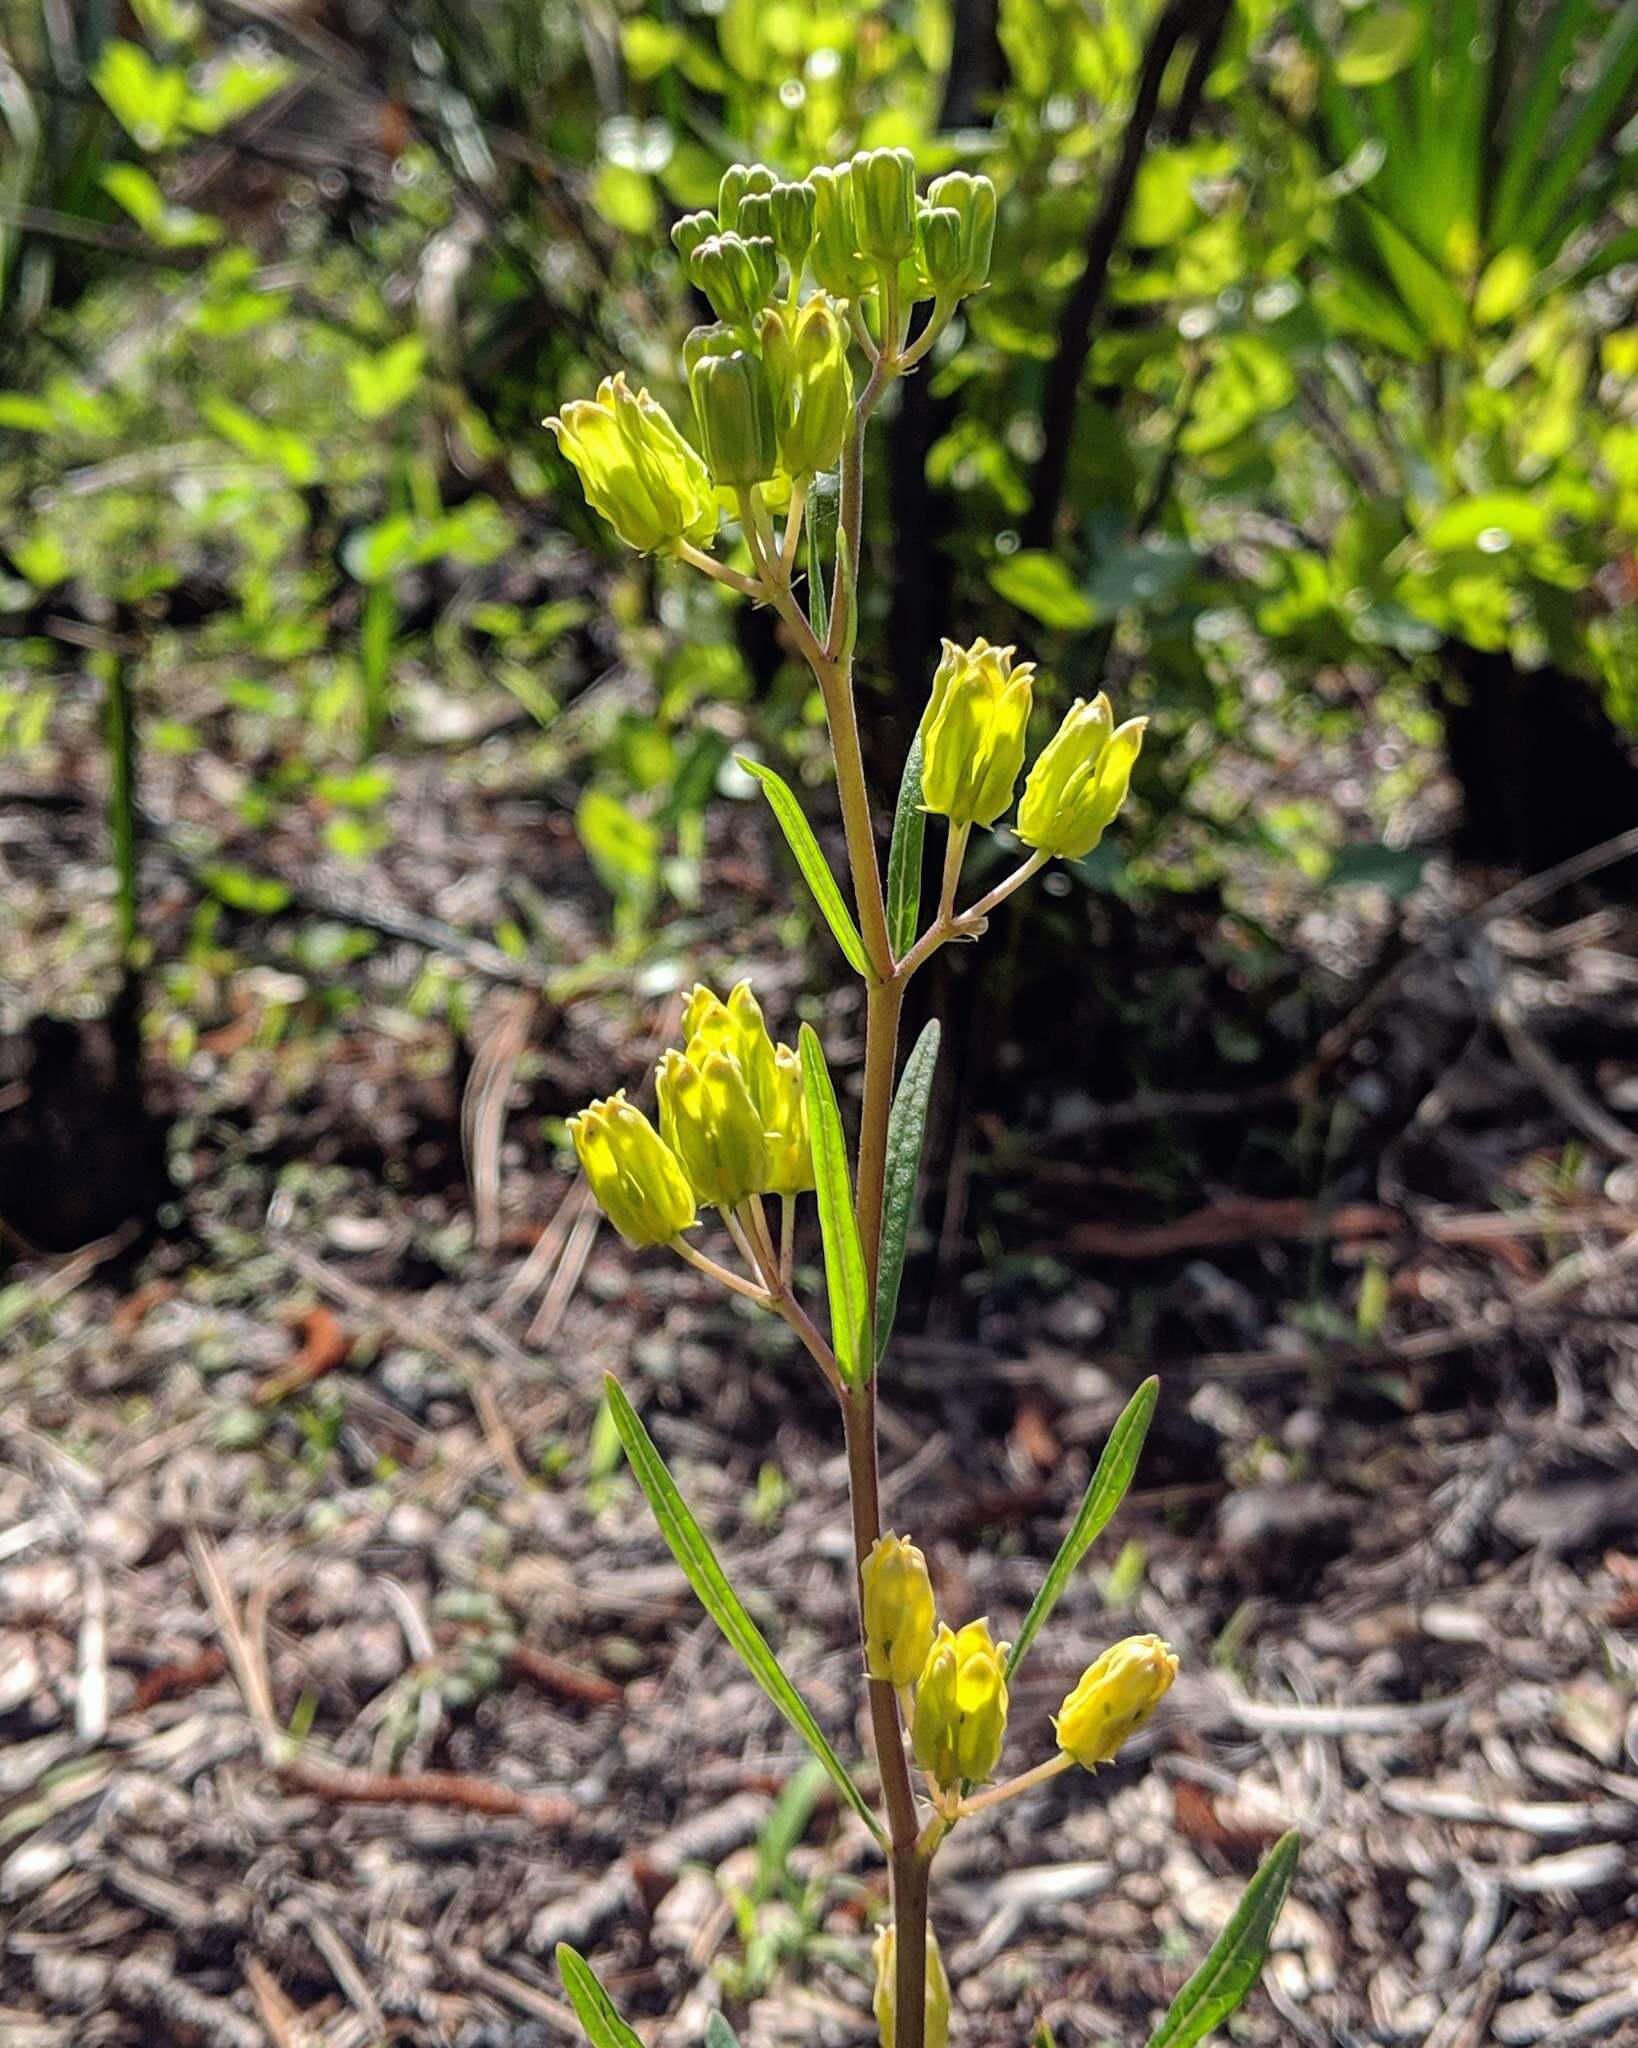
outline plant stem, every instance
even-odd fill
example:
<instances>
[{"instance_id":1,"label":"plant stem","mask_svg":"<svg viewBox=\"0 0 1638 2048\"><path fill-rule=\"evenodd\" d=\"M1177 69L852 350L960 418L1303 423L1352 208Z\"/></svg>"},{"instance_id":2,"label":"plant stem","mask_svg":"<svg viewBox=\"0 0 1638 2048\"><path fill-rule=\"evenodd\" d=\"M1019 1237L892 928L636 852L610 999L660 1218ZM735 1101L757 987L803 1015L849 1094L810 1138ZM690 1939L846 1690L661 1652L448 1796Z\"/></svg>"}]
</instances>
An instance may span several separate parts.
<instances>
[{"instance_id":1,"label":"plant stem","mask_svg":"<svg viewBox=\"0 0 1638 2048\"><path fill-rule=\"evenodd\" d=\"M897 1698L890 1681L870 1679L867 1683L872 1728L889 1828L889 1857L895 1942L895 2048L924 2048L928 1862L920 1850L918 1821ZM857 1574L880 1532L874 1384L871 1380L849 1390L842 1404L846 1445L862 1646L863 1639L862 1580Z\"/></svg>"},{"instance_id":2,"label":"plant stem","mask_svg":"<svg viewBox=\"0 0 1638 2048\"><path fill-rule=\"evenodd\" d=\"M1055 1756L1010 1780L962 1800L957 1810L960 1816L968 1816L1009 1800L1048 1781L1073 1765L1076 1759L1068 1753L1059 1751Z\"/></svg>"},{"instance_id":3,"label":"plant stem","mask_svg":"<svg viewBox=\"0 0 1638 2048\"><path fill-rule=\"evenodd\" d=\"M743 595L762 601L767 595L760 583L727 565L687 541L678 541L675 550L678 558Z\"/></svg>"},{"instance_id":4,"label":"plant stem","mask_svg":"<svg viewBox=\"0 0 1638 2048\"><path fill-rule=\"evenodd\" d=\"M105 683L105 708L109 769L108 819L116 881L116 924L122 978L133 975L138 927L138 857L137 759L134 707L127 656L120 651L106 656Z\"/></svg>"},{"instance_id":5,"label":"plant stem","mask_svg":"<svg viewBox=\"0 0 1638 2048\"><path fill-rule=\"evenodd\" d=\"M898 964L895 975L901 987L946 941L959 936L974 935L988 915L1046 864L1050 856L1038 850L986 895L964 912L949 914L947 897L939 916ZM950 878L946 870L946 889Z\"/></svg>"},{"instance_id":6,"label":"plant stem","mask_svg":"<svg viewBox=\"0 0 1638 2048\"><path fill-rule=\"evenodd\" d=\"M770 1306L770 1298L765 1289L741 1277L689 1244L681 1236L670 1240L670 1247L687 1263L728 1289L764 1307Z\"/></svg>"}]
</instances>

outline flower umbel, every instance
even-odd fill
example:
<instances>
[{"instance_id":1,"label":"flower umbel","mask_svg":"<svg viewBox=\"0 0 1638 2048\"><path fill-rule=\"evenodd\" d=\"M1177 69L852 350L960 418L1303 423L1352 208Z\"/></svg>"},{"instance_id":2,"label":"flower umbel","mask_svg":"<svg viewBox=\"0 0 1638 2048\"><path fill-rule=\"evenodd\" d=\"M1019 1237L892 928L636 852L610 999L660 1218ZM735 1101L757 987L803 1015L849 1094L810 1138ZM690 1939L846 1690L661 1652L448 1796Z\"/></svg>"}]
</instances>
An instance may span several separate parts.
<instances>
[{"instance_id":1,"label":"flower umbel","mask_svg":"<svg viewBox=\"0 0 1638 2048\"><path fill-rule=\"evenodd\" d=\"M657 1085L662 1135L677 1156L699 1203L730 1210L767 1185L768 1157L761 1115L753 1104L738 1062L732 1055L701 1046L698 1058L671 1048L659 1063Z\"/></svg>"},{"instance_id":2,"label":"flower umbel","mask_svg":"<svg viewBox=\"0 0 1638 2048\"><path fill-rule=\"evenodd\" d=\"M936 1616L933 1591L923 1551L891 1532L879 1537L860 1568L867 1671L871 1678L891 1683L895 1688L908 1687L921 1675L934 1638Z\"/></svg>"},{"instance_id":3,"label":"flower umbel","mask_svg":"<svg viewBox=\"0 0 1638 2048\"><path fill-rule=\"evenodd\" d=\"M1053 1720L1060 1749L1089 1771L1112 1759L1126 1740L1146 1723L1174 1680L1179 1664L1168 1644L1153 1634L1129 1637L1105 1650L1085 1672Z\"/></svg>"},{"instance_id":4,"label":"flower umbel","mask_svg":"<svg viewBox=\"0 0 1638 2048\"><path fill-rule=\"evenodd\" d=\"M1016 826L1021 841L1055 857L1079 860L1094 849L1126 799L1135 762L1141 749L1147 720L1139 716L1115 727L1110 699L1102 691L1090 702L1077 699L1029 772Z\"/></svg>"},{"instance_id":5,"label":"flower umbel","mask_svg":"<svg viewBox=\"0 0 1638 2048\"><path fill-rule=\"evenodd\" d=\"M895 2048L896 1974L896 1932L893 1922L883 1924L876 1935L872 1955L875 1971L873 2007L879 2030L881 2048ZM929 1927L926 1933L924 2048L947 2048L950 2017L950 1988L934 1931Z\"/></svg>"},{"instance_id":6,"label":"flower umbel","mask_svg":"<svg viewBox=\"0 0 1638 2048\"><path fill-rule=\"evenodd\" d=\"M570 1119L568 1127L593 1196L625 1241L638 1248L669 1242L696 1222L696 1203L678 1159L646 1117L618 1091Z\"/></svg>"},{"instance_id":7,"label":"flower umbel","mask_svg":"<svg viewBox=\"0 0 1638 2048\"><path fill-rule=\"evenodd\" d=\"M912 1734L915 1760L947 1792L965 1780L980 1784L990 1778L999 1759L1005 1734L1009 1702L1005 1670L1006 1645L996 1645L983 1618L954 1631L940 1625L916 1687Z\"/></svg>"},{"instance_id":8,"label":"flower umbel","mask_svg":"<svg viewBox=\"0 0 1638 2048\"><path fill-rule=\"evenodd\" d=\"M923 746L923 799L927 811L946 816L954 826L991 825L1009 808L1024 756L1034 668L1028 661L1014 665L1012 648L997 648L981 638L964 650L946 639L920 729Z\"/></svg>"},{"instance_id":9,"label":"flower umbel","mask_svg":"<svg viewBox=\"0 0 1638 2048\"><path fill-rule=\"evenodd\" d=\"M647 390L631 391L622 372L601 382L595 399L571 401L545 423L555 435L562 453L578 472L588 501L627 545L642 553L673 547L684 539L700 545L714 538L718 517L716 501L704 462Z\"/></svg>"}]
</instances>

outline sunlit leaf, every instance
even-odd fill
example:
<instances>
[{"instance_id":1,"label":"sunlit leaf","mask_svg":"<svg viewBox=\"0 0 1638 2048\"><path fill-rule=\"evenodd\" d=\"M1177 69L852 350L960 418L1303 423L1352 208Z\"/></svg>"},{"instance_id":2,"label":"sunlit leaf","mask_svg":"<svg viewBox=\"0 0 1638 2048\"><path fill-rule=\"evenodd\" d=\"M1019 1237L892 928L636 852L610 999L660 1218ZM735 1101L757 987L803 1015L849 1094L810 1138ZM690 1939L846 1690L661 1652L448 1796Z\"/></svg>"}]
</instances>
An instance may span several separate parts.
<instances>
[{"instance_id":1,"label":"sunlit leaf","mask_svg":"<svg viewBox=\"0 0 1638 2048\"><path fill-rule=\"evenodd\" d=\"M1151 1375L1133 1394L1110 1434L1074 1522L1064 1540L1019 1631L1008 1658L1008 1676L1010 1680L1042 1626L1047 1621L1087 1550L1114 1514L1130 1485L1158 1399L1159 1379Z\"/></svg>"},{"instance_id":2,"label":"sunlit leaf","mask_svg":"<svg viewBox=\"0 0 1638 2048\"><path fill-rule=\"evenodd\" d=\"M1421 43L1425 25L1420 8L1397 0L1373 0L1373 4L1359 7L1349 21L1336 52L1335 67L1337 78L1345 85L1357 87L1380 85L1411 63Z\"/></svg>"},{"instance_id":3,"label":"sunlit leaf","mask_svg":"<svg viewBox=\"0 0 1638 2048\"><path fill-rule=\"evenodd\" d=\"M644 2048L640 2039L620 2017L595 1974L577 1951L564 1942L555 1949L561 1981L592 2048Z\"/></svg>"},{"instance_id":4,"label":"sunlit leaf","mask_svg":"<svg viewBox=\"0 0 1638 2048\"><path fill-rule=\"evenodd\" d=\"M896 957L901 957L914 946L919 920L922 864L926 813L923 807L922 776L922 742L919 730L911 741L901 777L888 860L886 904L890 944Z\"/></svg>"},{"instance_id":5,"label":"sunlit leaf","mask_svg":"<svg viewBox=\"0 0 1638 2048\"><path fill-rule=\"evenodd\" d=\"M649 1501L664 1538L698 1598L766 1695L808 1744L845 1800L880 1840L882 1831L871 1809L732 1588L700 1526L687 1505L641 1421L617 1381L611 1375L604 1381L610 1413L633 1472Z\"/></svg>"},{"instance_id":6,"label":"sunlit leaf","mask_svg":"<svg viewBox=\"0 0 1638 2048\"><path fill-rule=\"evenodd\" d=\"M868 1284L852 1191L847 1150L835 1094L818 1036L806 1022L801 1027L799 1042L825 1261L832 1344L843 1380L850 1384L870 1377L874 1361Z\"/></svg>"},{"instance_id":7,"label":"sunlit leaf","mask_svg":"<svg viewBox=\"0 0 1638 2048\"><path fill-rule=\"evenodd\" d=\"M996 562L989 570L989 581L1000 597L1052 629L1071 631L1087 629L1096 621L1096 609L1074 582L1060 558L1043 550L1021 550Z\"/></svg>"},{"instance_id":8,"label":"sunlit leaf","mask_svg":"<svg viewBox=\"0 0 1638 2048\"><path fill-rule=\"evenodd\" d=\"M1281 1837L1250 1881L1232 1916L1202 1965L1177 1996L1161 2025L1151 2036L1147 2048L1193 2048L1238 2009L1255 1984L1294 1875L1300 1848L1300 1837L1294 1830Z\"/></svg>"},{"instance_id":9,"label":"sunlit leaf","mask_svg":"<svg viewBox=\"0 0 1638 2048\"><path fill-rule=\"evenodd\" d=\"M869 976L868 958L860 935L816 839L793 792L774 769L745 756L735 756L739 766L760 784L813 896L850 965L862 976Z\"/></svg>"}]
</instances>

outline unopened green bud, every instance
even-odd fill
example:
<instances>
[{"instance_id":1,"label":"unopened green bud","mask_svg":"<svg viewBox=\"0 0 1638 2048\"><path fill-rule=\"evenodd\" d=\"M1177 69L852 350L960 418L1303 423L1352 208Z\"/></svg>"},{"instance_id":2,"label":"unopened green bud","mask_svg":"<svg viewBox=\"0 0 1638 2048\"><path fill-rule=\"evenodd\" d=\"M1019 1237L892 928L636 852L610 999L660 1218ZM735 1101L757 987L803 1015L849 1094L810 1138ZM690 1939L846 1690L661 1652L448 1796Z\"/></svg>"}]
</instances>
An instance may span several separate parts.
<instances>
[{"instance_id":1,"label":"unopened green bud","mask_svg":"<svg viewBox=\"0 0 1638 2048\"><path fill-rule=\"evenodd\" d=\"M920 1677L933 1642L936 1622L934 1595L924 1555L917 1546L890 1532L878 1538L860 1568L867 1671L870 1677L904 1689Z\"/></svg>"},{"instance_id":2,"label":"unopened green bud","mask_svg":"<svg viewBox=\"0 0 1638 2048\"><path fill-rule=\"evenodd\" d=\"M670 546L683 539L704 544L715 535L718 513L711 481L698 454L646 389L632 394L622 373L603 381L594 400L572 401L546 423L581 479L587 500L628 545L643 553Z\"/></svg>"},{"instance_id":3,"label":"unopened green bud","mask_svg":"<svg viewBox=\"0 0 1638 2048\"><path fill-rule=\"evenodd\" d=\"M930 205L937 210L953 210L960 218L962 235L960 267L949 288L960 295L977 291L986 283L989 274L997 209L996 189L989 177L957 171L933 181L927 195Z\"/></svg>"},{"instance_id":4,"label":"unopened green bud","mask_svg":"<svg viewBox=\"0 0 1638 2048\"><path fill-rule=\"evenodd\" d=\"M1002 1751L1009 1705L1005 1663L1008 1645L993 1643L985 1620L978 1620L954 1632L940 1625L916 1687L912 1731L916 1762L946 1791L966 1781L981 1783L991 1777Z\"/></svg>"},{"instance_id":5,"label":"unopened green bud","mask_svg":"<svg viewBox=\"0 0 1638 2048\"><path fill-rule=\"evenodd\" d=\"M814 232L809 261L817 285L840 299L857 300L873 282L873 270L860 256L851 165L837 168L815 168L807 178L815 193Z\"/></svg>"},{"instance_id":6,"label":"unopened green bud","mask_svg":"<svg viewBox=\"0 0 1638 2048\"><path fill-rule=\"evenodd\" d=\"M675 249L685 263L700 243L719 232L719 226L715 215L708 211L696 211L682 217L670 229L670 238Z\"/></svg>"},{"instance_id":7,"label":"unopened green bud","mask_svg":"<svg viewBox=\"0 0 1638 2048\"><path fill-rule=\"evenodd\" d=\"M814 294L789 322L772 308L760 315L757 331L773 401L775 424L783 466L791 476L806 476L836 465L851 421L853 386L844 324L834 305L824 294Z\"/></svg>"},{"instance_id":8,"label":"unopened green bud","mask_svg":"<svg viewBox=\"0 0 1638 2048\"><path fill-rule=\"evenodd\" d=\"M926 1928L926 1949L923 2048L947 2048L951 2007L950 1987L932 1926ZM875 1979L873 2009L878 2025L881 2048L895 2048L896 1990L896 1936L893 1922L879 1928L872 1950Z\"/></svg>"},{"instance_id":9,"label":"unopened green bud","mask_svg":"<svg viewBox=\"0 0 1638 2048\"><path fill-rule=\"evenodd\" d=\"M1175 1679L1179 1662L1166 1642L1152 1634L1129 1637L1105 1651L1084 1673L1053 1721L1059 1747L1089 1771L1112 1759L1127 1739L1147 1722Z\"/></svg>"},{"instance_id":10,"label":"unopened green bud","mask_svg":"<svg viewBox=\"0 0 1638 2048\"><path fill-rule=\"evenodd\" d=\"M1019 810L1018 834L1028 844L1055 857L1079 860L1094 849L1126 799L1148 721L1139 716L1115 728L1109 697L1102 692L1090 703L1078 698L1032 767Z\"/></svg>"},{"instance_id":11,"label":"unopened green bud","mask_svg":"<svg viewBox=\"0 0 1638 2048\"><path fill-rule=\"evenodd\" d=\"M726 232L705 239L692 252L687 262L691 278L707 296L719 318L738 326L747 326L772 295L777 283L777 254L772 240L764 237L747 240L734 233Z\"/></svg>"},{"instance_id":12,"label":"unopened green bud","mask_svg":"<svg viewBox=\"0 0 1638 2048\"><path fill-rule=\"evenodd\" d=\"M926 207L918 215L918 246L922 270L934 295L953 296L959 293L965 272L961 218L953 209L942 207Z\"/></svg>"},{"instance_id":13,"label":"unopened green bud","mask_svg":"<svg viewBox=\"0 0 1638 2048\"><path fill-rule=\"evenodd\" d=\"M775 1085L772 1112L765 1117L769 1158L767 1192L790 1198L815 1189L815 1176L801 1062L795 1050L782 1043L775 1048Z\"/></svg>"},{"instance_id":14,"label":"unopened green bud","mask_svg":"<svg viewBox=\"0 0 1638 2048\"><path fill-rule=\"evenodd\" d=\"M637 1248L670 1241L696 1222L696 1202L678 1158L645 1117L619 1090L569 1120L568 1128L593 1197L623 1238Z\"/></svg>"},{"instance_id":15,"label":"unopened green bud","mask_svg":"<svg viewBox=\"0 0 1638 2048\"><path fill-rule=\"evenodd\" d=\"M686 373L690 378L697 363L706 355L727 355L744 345L742 332L722 322L714 322L694 327L684 339L682 354Z\"/></svg>"},{"instance_id":16,"label":"unopened green bud","mask_svg":"<svg viewBox=\"0 0 1638 2048\"><path fill-rule=\"evenodd\" d=\"M717 214L721 232L747 232L741 228L739 214L741 203L745 197L763 195L771 191L777 181L774 173L764 165L747 165L736 163L725 170L720 181Z\"/></svg>"},{"instance_id":17,"label":"unopened green bud","mask_svg":"<svg viewBox=\"0 0 1638 2048\"><path fill-rule=\"evenodd\" d=\"M859 250L879 266L893 266L911 254L914 248L916 203L914 157L906 149L878 149L856 153L851 162L854 207Z\"/></svg>"},{"instance_id":18,"label":"unopened green bud","mask_svg":"<svg viewBox=\"0 0 1638 2048\"><path fill-rule=\"evenodd\" d=\"M728 354L703 353L690 370L690 384L701 446L709 472L718 484L740 488L771 479L778 467L779 452L767 375L759 358L738 347Z\"/></svg>"},{"instance_id":19,"label":"unopened green bud","mask_svg":"<svg viewBox=\"0 0 1638 2048\"><path fill-rule=\"evenodd\" d=\"M697 1201L729 1210L766 1185L767 1149L760 1116L754 1106L736 1060L728 1054L708 1049L698 1061L672 1048L663 1057L656 1077L662 1135L680 1161Z\"/></svg>"},{"instance_id":20,"label":"unopened green bud","mask_svg":"<svg viewBox=\"0 0 1638 2048\"><path fill-rule=\"evenodd\" d=\"M814 228L815 194L813 186L805 181L776 183L768 197L772 219L768 230L780 254L790 266L793 281L800 271L812 243Z\"/></svg>"},{"instance_id":21,"label":"unopened green bud","mask_svg":"<svg viewBox=\"0 0 1638 2048\"><path fill-rule=\"evenodd\" d=\"M991 825L1008 809L1024 758L1034 667L1026 662L1013 666L1013 648L995 648L982 638L965 650L946 640L922 723L924 807L960 826Z\"/></svg>"},{"instance_id":22,"label":"unopened green bud","mask_svg":"<svg viewBox=\"0 0 1638 2048\"><path fill-rule=\"evenodd\" d=\"M739 203L735 231L744 238L773 238L774 214L771 196L765 193L748 193Z\"/></svg>"}]
</instances>

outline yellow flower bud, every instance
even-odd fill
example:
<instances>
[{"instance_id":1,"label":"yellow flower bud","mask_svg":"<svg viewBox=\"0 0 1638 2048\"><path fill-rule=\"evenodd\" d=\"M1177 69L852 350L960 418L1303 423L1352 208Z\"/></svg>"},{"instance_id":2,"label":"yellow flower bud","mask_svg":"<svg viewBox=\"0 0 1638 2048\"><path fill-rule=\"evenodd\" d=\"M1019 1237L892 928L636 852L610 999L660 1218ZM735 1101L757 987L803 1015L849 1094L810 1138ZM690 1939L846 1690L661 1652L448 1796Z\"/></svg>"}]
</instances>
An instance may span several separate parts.
<instances>
[{"instance_id":1,"label":"yellow flower bud","mask_svg":"<svg viewBox=\"0 0 1638 2048\"><path fill-rule=\"evenodd\" d=\"M980 1619L953 1633L944 1624L938 1628L917 1685L912 1722L914 1759L946 1790L966 1781L982 1783L992 1775L1003 1746L1009 1703L1005 1667L1007 1645L993 1643L986 1620Z\"/></svg>"},{"instance_id":2,"label":"yellow flower bud","mask_svg":"<svg viewBox=\"0 0 1638 2048\"><path fill-rule=\"evenodd\" d=\"M562 453L578 472L588 501L627 545L645 554L687 539L701 545L714 538L718 514L713 486L701 458L646 389L632 394L622 373L603 381L594 400L571 401L544 424L555 434Z\"/></svg>"},{"instance_id":3,"label":"yellow flower bud","mask_svg":"<svg viewBox=\"0 0 1638 2048\"><path fill-rule=\"evenodd\" d=\"M776 1101L775 1049L749 982L742 979L723 1001L704 984L696 984L684 1002L683 1029L689 1057L698 1060L709 1049L729 1054L736 1060L752 1102L768 1126Z\"/></svg>"},{"instance_id":4,"label":"yellow flower bud","mask_svg":"<svg viewBox=\"0 0 1638 2048\"><path fill-rule=\"evenodd\" d=\"M640 1110L629 1104L621 1090L570 1119L568 1127L595 1200L624 1239L636 1248L668 1242L696 1221L695 1200L678 1159Z\"/></svg>"},{"instance_id":5,"label":"yellow flower bud","mask_svg":"<svg viewBox=\"0 0 1638 2048\"><path fill-rule=\"evenodd\" d=\"M703 1047L697 1060L672 1048L659 1065L657 1084L662 1135L676 1154L698 1201L729 1210L767 1184L767 1148L760 1115L752 1102L737 1060L729 1054Z\"/></svg>"},{"instance_id":6,"label":"yellow flower bud","mask_svg":"<svg viewBox=\"0 0 1638 2048\"><path fill-rule=\"evenodd\" d=\"M959 826L991 825L1008 809L1024 756L1034 668L1029 662L1013 665L1013 648L995 648L981 638L965 650L946 639L920 729L923 747L922 787L925 808Z\"/></svg>"},{"instance_id":7,"label":"yellow flower bud","mask_svg":"<svg viewBox=\"0 0 1638 2048\"><path fill-rule=\"evenodd\" d=\"M1153 1634L1129 1637L1106 1650L1086 1671L1064 1702L1053 1723L1060 1748L1089 1770L1113 1758L1127 1738L1146 1723L1175 1678L1179 1663L1168 1644Z\"/></svg>"},{"instance_id":8,"label":"yellow flower bud","mask_svg":"<svg viewBox=\"0 0 1638 2048\"><path fill-rule=\"evenodd\" d=\"M770 237L745 238L726 231L701 241L690 253L686 261L690 277L706 295L719 319L738 327L747 327L774 292L777 280L777 251Z\"/></svg>"},{"instance_id":9,"label":"yellow flower bud","mask_svg":"<svg viewBox=\"0 0 1638 2048\"><path fill-rule=\"evenodd\" d=\"M879 2029L881 2048L894 2048L896 2001L896 1938L894 1924L886 1923L878 1930L872 1951L875 1974L873 2008ZM926 1933L924 2048L947 2048L950 2019L950 1989L933 1929L929 1926Z\"/></svg>"},{"instance_id":10,"label":"yellow flower bud","mask_svg":"<svg viewBox=\"0 0 1638 2048\"><path fill-rule=\"evenodd\" d=\"M821 293L811 297L789 323L773 308L761 314L757 330L773 400L774 418L783 466L791 476L806 476L835 466L852 419L853 391L846 327L830 300Z\"/></svg>"},{"instance_id":11,"label":"yellow flower bud","mask_svg":"<svg viewBox=\"0 0 1638 2048\"><path fill-rule=\"evenodd\" d=\"M775 1050L775 1088L773 1110L766 1120L769 1158L768 1193L791 1198L816 1187L801 1062L795 1050L781 1043Z\"/></svg>"},{"instance_id":12,"label":"yellow flower bud","mask_svg":"<svg viewBox=\"0 0 1638 2048\"><path fill-rule=\"evenodd\" d=\"M813 186L805 181L775 183L769 196L771 224L768 230L780 254L790 267L794 280L799 273L812 243L815 199Z\"/></svg>"},{"instance_id":13,"label":"yellow flower bud","mask_svg":"<svg viewBox=\"0 0 1638 2048\"><path fill-rule=\"evenodd\" d=\"M778 182L773 172L767 166L736 163L725 169L719 184L717 218L722 232L740 232L739 216L741 201L748 196L757 196L769 194Z\"/></svg>"},{"instance_id":14,"label":"yellow flower bud","mask_svg":"<svg viewBox=\"0 0 1638 2048\"><path fill-rule=\"evenodd\" d=\"M933 1643L936 1619L934 1597L925 1557L918 1547L890 1532L878 1538L861 1567L862 1594L867 1672L872 1679L887 1681L897 1688L909 1686L920 1676Z\"/></svg>"},{"instance_id":15,"label":"yellow flower bud","mask_svg":"<svg viewBox=\"0 0 1638 2048\"><path fill-rule=\"evenodd\" d=\"M1018 835L1024 842L1056 857L1079 860L1095 848L1127 796L1133 768L1141 748L1147 719L1135 718L1115 729L1110 701L1102 691L1091 703L1078 698L1030 771L1019 812Z\"/></svg>"}]
</instances>

